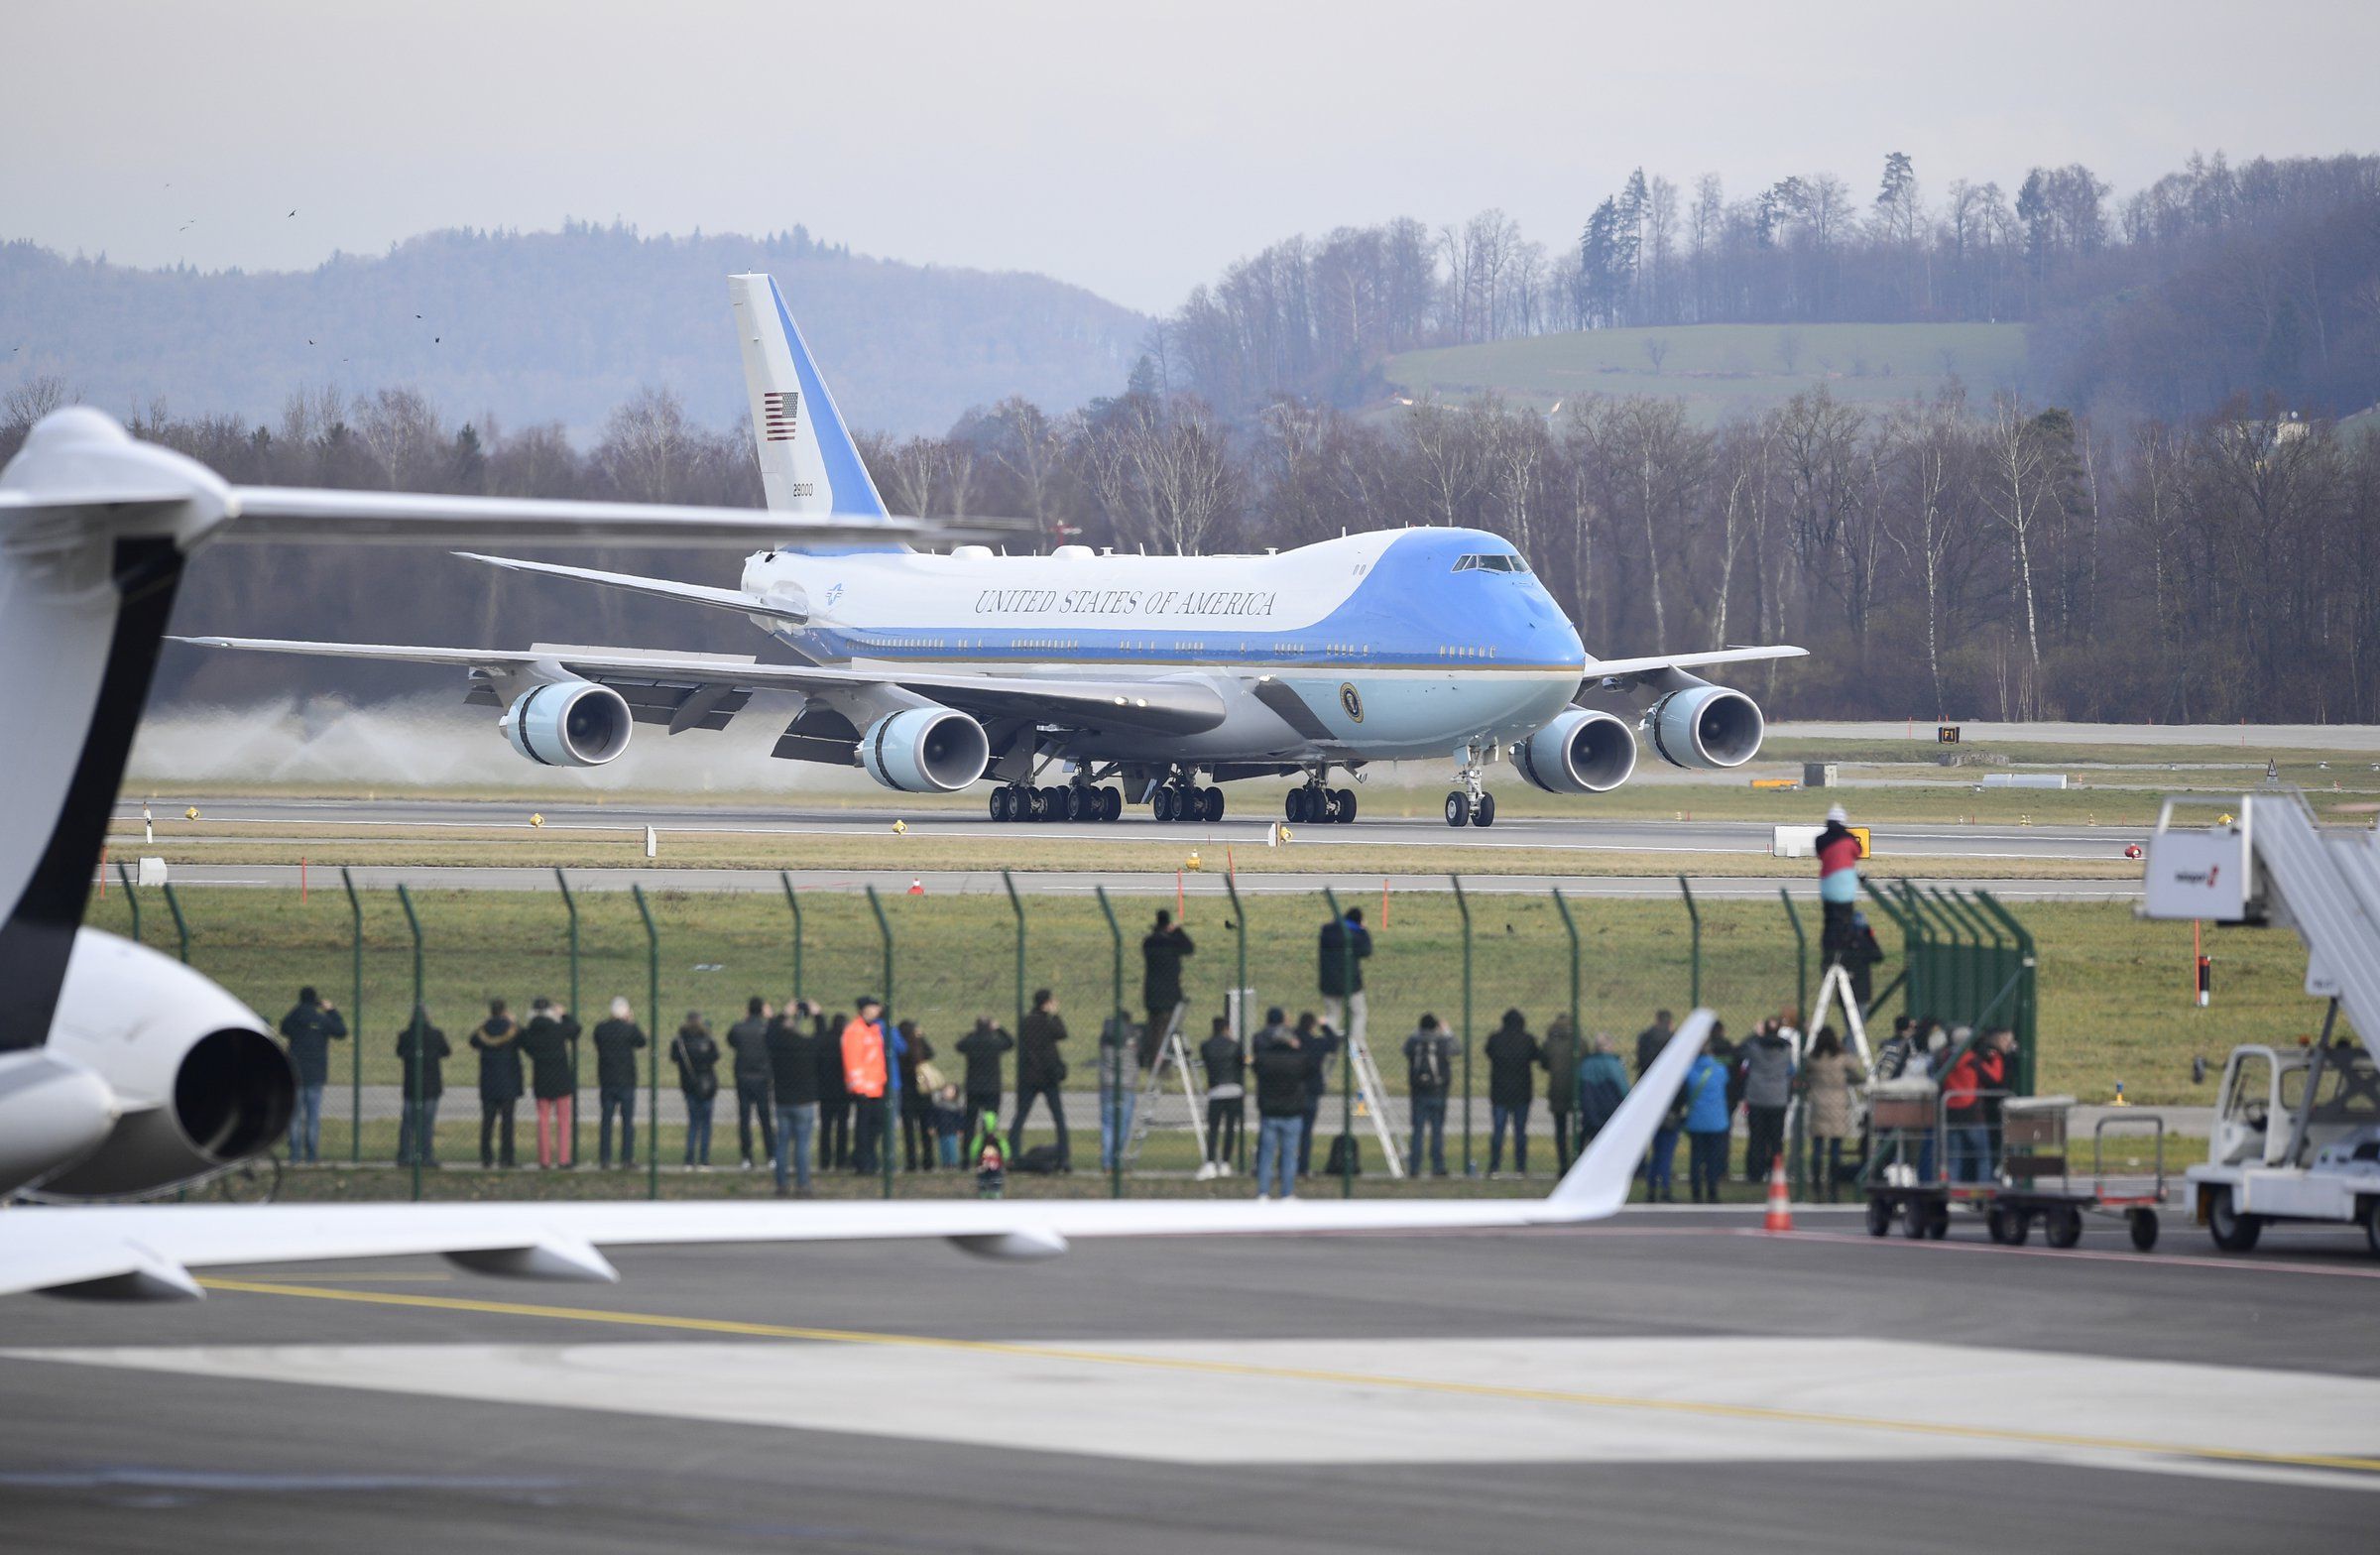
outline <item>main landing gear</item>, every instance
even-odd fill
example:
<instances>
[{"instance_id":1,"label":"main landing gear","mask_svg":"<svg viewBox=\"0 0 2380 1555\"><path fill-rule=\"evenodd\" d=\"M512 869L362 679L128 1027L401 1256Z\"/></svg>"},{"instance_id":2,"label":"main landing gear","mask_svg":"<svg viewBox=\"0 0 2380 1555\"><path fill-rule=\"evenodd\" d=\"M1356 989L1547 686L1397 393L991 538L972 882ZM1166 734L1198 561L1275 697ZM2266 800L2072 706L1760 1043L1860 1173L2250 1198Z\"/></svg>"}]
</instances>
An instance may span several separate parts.
<instances>
[{"instance_id":1,"label":"main landing gear","mask_svg":"<svg viewBox=\"0 0 2380 1555\"><path fill-rule=\"evenodd\" d=\"M1331 789L1321 776L1289 791L1284 800L1285 818L1294 824L1351 823L1356 819L1358 808L1357 794L1350 788Z\"/></svg>"},{"instance_id":2,"label":"main landing gear","mask_svg":"<svg viewBox=\"0 0 2380 1555\"><path fill-rule=\"evenodd\" d=\"M1495 810L1494 797L1485 790L1482 778L1483 758L1479 747L1467 747L1457 753L1459 763L1458 780L1463 786L1447 795L1444 807L1445 820L1450 827L1459 828L1469 825L1484 828L1493 825Z\"/></svg>"},{"instance_id":3,"label":"main landing gear","mask_svg":"<svg viewBox=\"0 0 2380 1555\"><path fill-rule=\"evenodd\" d=\"M1116 821L1123 811L1122 791L1111 787L1072 782L1051 785L1008 784L994 788L988 802L990 818L997 822L1027 821Z\"/></svg>"},{"instance_id":4,"label":"main landing gear","mask_svg":"<svg viewBox=\"0 0 2380 1555\"><path fill-rule=\"evenodd\" d=\"M1162 823L1181 821L1210 823L1221 819L1225 808L1224 793L1217 787L1200 787L1186 781L1169 781L1158 786L1151 797L1152 817Z\"/></svg>"}]
</instances>

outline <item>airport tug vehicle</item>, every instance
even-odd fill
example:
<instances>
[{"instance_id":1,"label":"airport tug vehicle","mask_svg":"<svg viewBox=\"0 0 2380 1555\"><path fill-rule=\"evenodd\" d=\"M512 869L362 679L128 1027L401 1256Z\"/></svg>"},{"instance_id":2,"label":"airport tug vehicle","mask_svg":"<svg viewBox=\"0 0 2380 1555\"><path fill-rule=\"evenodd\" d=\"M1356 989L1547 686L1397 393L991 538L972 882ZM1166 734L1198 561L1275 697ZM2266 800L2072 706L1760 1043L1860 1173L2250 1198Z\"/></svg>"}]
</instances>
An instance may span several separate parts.
<instances>
[{"instance_id":1,"label":"airport tug vehicle","mask_svg":"<svg viewBox=\"0 0 2380 1555\"><path fill-rule=\"evenodd\" d=\"M2173 825L2177 799L2167 799L2148 847L2144 917L2295 927L2309 949L2307 992L2328 1002L2320 1037L2303 1048L2248 1043L2233 1050L2225 1063L2206 1161L2187 1169L2187 1190L2194 1215L2223 1252L2249 1252L2269 1221L2293 1221L2358 1225L2375 1256L2380 1255L2380 838L2369 825L2321 825L2301 793L2276 789L2243 795L2236 809L2205 828ZM2360 1041L2350 1041L2337 1029L2342 1011Z\"/></svg>"}]
</instances>

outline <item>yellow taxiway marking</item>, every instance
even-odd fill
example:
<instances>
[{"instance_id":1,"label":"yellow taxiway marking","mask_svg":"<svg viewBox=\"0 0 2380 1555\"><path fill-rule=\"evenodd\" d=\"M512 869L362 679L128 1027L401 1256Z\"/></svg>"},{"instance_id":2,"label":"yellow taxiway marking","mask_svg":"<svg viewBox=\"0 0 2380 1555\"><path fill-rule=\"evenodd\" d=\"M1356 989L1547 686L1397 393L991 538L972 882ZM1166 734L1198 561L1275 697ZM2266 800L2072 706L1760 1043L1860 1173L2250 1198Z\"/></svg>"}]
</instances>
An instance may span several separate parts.
<instances>
[{"instance_id":1,"label":"yellow taxiway marking","mask_svg":"<svg viewBox=\"0 0 2380 1555\"><path fill-rule=\"evenodd\" d=\"M617 1326L841 1344L952 1351L1139 1369L1403 1390L1412 1392L1709 1417L1797 1426L1821 1426L2070 1449L2193 1458L2248 1464L2380 1474L2380 1458L2276 1452L2026 1429L1964 1425L1762 1406L1481 1383L1378 1374L1136 1354L1038 1343L974 1340L389 1292L312 1288L301 1285L209 1277L197 1281L208 1290L570 1321Z\"/></svg>"},{"instance_id":2,"label":"yellow taxiway marking","mask_svg":"<svg viewBox=\"0 0 2380 1555\"><path fill-rule=\"evenodd\" d=\"M392 1282L407 1283L448 1282L453 1278L452 1274L441 1272L392 1272L384 1273L284 1273L281 1280L309 1284L335 1282L378 1283Z\"/></svg>"}]
</instances>

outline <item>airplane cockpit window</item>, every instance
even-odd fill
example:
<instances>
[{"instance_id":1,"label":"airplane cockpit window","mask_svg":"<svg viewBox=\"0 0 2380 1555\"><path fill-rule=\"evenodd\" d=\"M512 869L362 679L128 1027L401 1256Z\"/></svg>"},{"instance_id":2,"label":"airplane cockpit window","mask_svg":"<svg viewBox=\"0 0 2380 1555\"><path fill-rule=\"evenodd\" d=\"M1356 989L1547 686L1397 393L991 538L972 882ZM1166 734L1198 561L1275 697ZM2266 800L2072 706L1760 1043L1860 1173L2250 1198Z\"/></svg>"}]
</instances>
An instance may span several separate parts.
<instances>
[{"instance_id":1,"label":"airplane cockpit window","mask_svg":"<svg viewBox=\"0 0 2380 1555\"><path fill-rule=\"evenodd\" d=\"M1489 554L1474 553L1459 557L1452 570L1458 572L1469 570L1479 570L1526 574L1531 570L1525 560L1516 554Z\"/></svg>"}]
</instances>

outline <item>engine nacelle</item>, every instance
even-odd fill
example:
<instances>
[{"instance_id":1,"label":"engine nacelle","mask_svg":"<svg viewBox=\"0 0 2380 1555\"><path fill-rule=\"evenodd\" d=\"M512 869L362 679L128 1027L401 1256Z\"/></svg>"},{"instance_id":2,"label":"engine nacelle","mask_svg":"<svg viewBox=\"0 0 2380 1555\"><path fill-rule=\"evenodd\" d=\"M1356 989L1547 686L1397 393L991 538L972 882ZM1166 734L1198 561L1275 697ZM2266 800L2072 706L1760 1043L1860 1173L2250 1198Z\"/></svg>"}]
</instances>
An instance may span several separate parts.
<instances>
[{"instance_id":1,"label":"engine nacelle","mask_svg":"<svg viewBox=\"0 0 2380 1555\"><path fill-rule=\"evenodd\" d=\"M54 1197L109 1197L153 1192L194 1179L262 1151L287 1132L295 1106L297 1078L285 1053L259 1017L211 981L166 955L88 927L78 930L45 1055L51 1062L82 1071L103 1087L117 1114L94 1146L75 1152L35 1177L41 1193ZM0 1128L7 1124L5 1103L0 1103Z\"/></svg>"},{"instance_id":2,"label":"engine nacelle","mask_svg":"<svg viewBox=\"0 0 2380 1555\"><path fill-rule=\"evenodd\" d=\"M988 736L981 724L968 714L945 708L919 707L889 714L869 727L858 742L860 766L878 782L898 791L914 793L960 791L980 778L991 756Z\"/></svg>"},{"instance_id":3,"label":"engine nacelle","mask_svg":"<svg viewBox=\"0 0 2380 1555\"><path fill-rule=\"evenodd\" d=\"M511 746L526 758L545 766L586 768L607 764L627 750L633 727L632 714L624 698L614 689L591 681L575 679L537 685L514 700L501 725Z\"/></svg>"},{"instance_id":4,"label":"engine nacelle","mask_svg":"<svg viewBox=\"0 0 2380 1555\"><path fill-rule=\"evenodd\" d=\"M1666 693L1648 708L1642 725L1657 755L1673 766L1700 771L1740 767L1758 753L1764 734L1764 719L1756 703L1742 692L1703 682Z\"/></svg>"},{"instance_id":5,"label":"engine nacelle","mask_svg":"<svg viewBox=\"0 0 2380 1555\"><path fill-rule=\"evenodd\" d=\"M1574 707L1565 710L1533 735L1509 748L1512 764L1529 783L1544 791L1561 794L1601 793L1617 787L1631 776L1638 756L1635 736L1623 719L1596 710Z\"/></svg>"}]
</instances>

